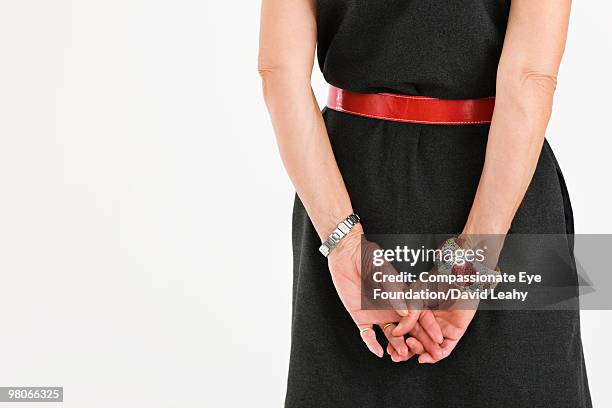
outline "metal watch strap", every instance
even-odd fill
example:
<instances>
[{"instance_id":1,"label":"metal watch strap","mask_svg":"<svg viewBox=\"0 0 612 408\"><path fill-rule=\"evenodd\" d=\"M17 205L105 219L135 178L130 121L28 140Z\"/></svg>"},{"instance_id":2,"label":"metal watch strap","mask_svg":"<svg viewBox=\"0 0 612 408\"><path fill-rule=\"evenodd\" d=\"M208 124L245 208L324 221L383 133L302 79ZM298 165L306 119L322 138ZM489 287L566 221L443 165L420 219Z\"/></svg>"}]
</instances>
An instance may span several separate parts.
<instances>
[{"instance_id":1,"label":"metal watch strap","mask_svg":"<svg viewBox=\"0 0 612 408\"><path fill-rule=\"evenodd\" d=\"M319 248L319 251L326 257L328 257L330 253L339 243L354 227L356 225L360 223L360 219L358 215L354 214L350 214L346 219L339 223L337 227L323 243Z\"/></svg>"},{"instance_id":2,"label":"metal watch strap","mask_svg":"<svg viewBox=\"0 0 612 408\"><path fill-rule=\"evenodd\" d=\"M458 250L463 250L455 238L450 238L445 241L440 248L441 252L441 258L444 258L444 252L447 251L452 255L446 259L437 259L435 263L437 268L438 272L444 275L487 275L488 279L495 280L494 277L501 275L501 271L499 267L492 269L488 268L480 262L474 261L463 261L463 264L456 263L455 257ZM464 292L474 292L486 290L494 290L497 286L497 282L483 282L478 281L471 283L465 283L459 284L455 282L452 286Z\"/></svg>"}]
</instances>

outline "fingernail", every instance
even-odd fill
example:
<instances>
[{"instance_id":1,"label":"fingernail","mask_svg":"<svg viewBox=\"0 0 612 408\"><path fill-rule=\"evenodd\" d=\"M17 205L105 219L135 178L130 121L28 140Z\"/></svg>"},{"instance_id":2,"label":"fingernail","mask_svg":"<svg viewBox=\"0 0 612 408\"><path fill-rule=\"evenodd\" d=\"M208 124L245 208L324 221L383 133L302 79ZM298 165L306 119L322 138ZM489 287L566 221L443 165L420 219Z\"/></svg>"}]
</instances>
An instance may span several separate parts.
<instances>
[{"instance_id":1,"label":"fingernail","mask_svg":"<svg viewBox=\"0 0 612 408\"><path fill-rule=\"evenodd\" d=\"M404 317L408 315L409 314L407 310L397 310L397 312L400 316Z\"/></svg>"}]
</instances>

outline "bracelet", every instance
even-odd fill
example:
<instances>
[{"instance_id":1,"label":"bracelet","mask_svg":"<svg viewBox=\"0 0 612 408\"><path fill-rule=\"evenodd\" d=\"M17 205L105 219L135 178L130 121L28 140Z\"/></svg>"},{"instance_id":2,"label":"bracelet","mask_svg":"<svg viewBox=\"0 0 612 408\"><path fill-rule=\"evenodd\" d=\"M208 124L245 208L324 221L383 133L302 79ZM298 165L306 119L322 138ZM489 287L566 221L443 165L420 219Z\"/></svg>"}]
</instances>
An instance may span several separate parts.
<instances>
[{"instance_id":1,"label":"bracelet","mask_svg":"<svg viewBox=\"0 0 612 408\"><path fill-rule=\"evenodd\" d=\"M438 272L444 275L453 275L457 281L453 281L452 286L466 292L474 292L486 290L494 290L499 282L498 279L501 275L499 267L494 270L487 267L481 263L476 261L458 260L457 252L463 249L459 244L455 238L449 238L441 245L440 259L435 262Z\"/></svg>"},{"instance_id":2,"label":"bracelet","mask_svg":"<svg viewBox=\"0 0 612 408\"><path fill-rule=\"evenodd\" d=\"M360 223L360 219L358 215L352 214L345 219L337 225L337 227L323 243L319 248L319 250L323 256L328 257L331 252L339 243L354 227L356 225Z\"/></svg>"}]
</instances>

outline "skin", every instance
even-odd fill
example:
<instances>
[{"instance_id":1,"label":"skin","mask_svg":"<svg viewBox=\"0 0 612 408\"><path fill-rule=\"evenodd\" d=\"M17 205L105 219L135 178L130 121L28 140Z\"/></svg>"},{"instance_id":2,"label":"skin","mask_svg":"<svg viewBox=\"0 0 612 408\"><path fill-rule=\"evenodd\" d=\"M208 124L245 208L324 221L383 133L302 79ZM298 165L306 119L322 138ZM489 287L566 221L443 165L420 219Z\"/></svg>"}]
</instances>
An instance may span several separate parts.
<instances>
[{"instance_id":1,"label":"skin","mask_svg":"<svg viewBox=\"0 0 612 408\"><path fill-rule=\"evenodd\" d=\"M542 147L551 112L558 71L565 45L571 5L571 0L513 0L506 36L498 70L496 104L487 144L485 163L472 208L462 233L466 237L476 237L480 234L506 235L533 176ZM264 97L271 117L283 163L320 238L324 240L342 219L353 212L351 201L334 157L323 119L311 87L311 77L317 37L314 0L263 0L260 40L259 69L262 78ZM388 322L400 322L386 328L384 332L390 344L387 350L393 361L404 361L418 353L420 363L434 363L449 356L467 329L475 314L475 308L430 311L406 310L400 305L393 305L396 310L368 311L360 310L360 250L362 229L358 225L328 257L331 276L339 296L358 328L365 329ZM368 349L381 358L383 350L373 330L364 330L361 336ZM477 238L466 240L472 248L480 245Z\"/></svg>"}]
</instances>

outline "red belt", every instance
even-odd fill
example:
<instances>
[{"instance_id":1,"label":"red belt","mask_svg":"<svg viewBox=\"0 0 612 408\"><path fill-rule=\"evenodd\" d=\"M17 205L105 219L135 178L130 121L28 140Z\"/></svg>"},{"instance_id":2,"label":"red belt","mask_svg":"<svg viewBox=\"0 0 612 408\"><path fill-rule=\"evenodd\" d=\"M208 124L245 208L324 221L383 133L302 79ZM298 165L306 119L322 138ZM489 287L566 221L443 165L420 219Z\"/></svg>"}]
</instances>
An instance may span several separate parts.
<instances>
[{"instance_id":1,"label":"red belt","mask_svg":"<svg viewBox=\"0 0 612 408\"><path fill-rule=\"evenodd\" d=\"M333 110L366 117L394 121L427 124L452 125L475 124L485 124L491 122L495 103L495 97L476 99L453 100L383 93L375 94L365 94L351 92L331 86L327 106Z\"/></svg>"}]
</instances>

